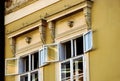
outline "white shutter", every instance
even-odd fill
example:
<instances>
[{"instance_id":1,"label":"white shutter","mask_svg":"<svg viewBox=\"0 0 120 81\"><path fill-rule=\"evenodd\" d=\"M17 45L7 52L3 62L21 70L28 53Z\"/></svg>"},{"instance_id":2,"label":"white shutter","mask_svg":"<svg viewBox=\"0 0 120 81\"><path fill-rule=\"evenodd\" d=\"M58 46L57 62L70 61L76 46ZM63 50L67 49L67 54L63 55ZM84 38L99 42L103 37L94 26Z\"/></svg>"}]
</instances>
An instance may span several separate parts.
<instances>
[{"instance_id":1,"label":"white shutter","mask_svg":"<svg viewBox=\"0 0 120 81\"><path fill-rule=\"evenodd\" d=\"M88 32L83 35L84 48L84 52L87 52L92 49L93 44L92 41L92 31L90 29Z\"/></svg>"},{"instance_id":2,"label":"white shutter","mask_svg":"<svg viewBox=\"0 0 120 81\"><path fill-rule=\"evenodd\" d=\"M61 44L59 44L59 59L60 61L65 60L65 49L63 45Z\"/></svg>"},{"instance_id":3,"label":"white shutter","mask_svg":"<svg viewBox=\"0 0 120 81\"><path fill-rule=\"evenodd\" d=\"M23 63L22 59L19 58L19 67L18 65L19 69L19 73L22 73L23 71Z\"/></svg>"},{"instance_id":4,"label":"white shutter","mask_svg":"<svg viewBox=\"0 0 120 81\"><path fill-rule=\"evenodd\" d=\"M5 75L14 75L18 74L18 59L16 58L8 58L10 59L6 59L5 62Z\"/></svg>"},{"instance_id":5,"label":"white shutter","mask_svg":"<svg viewBox=\"0 0 120 81\"><path fill-rule=\"evenodd\" d=\"M39 66L42 66L46 64L45 61L46 56L43 49L40 49L39 52ZM46 49L45 47L44 49Z\"/></svg>"},{"instance_id":6,"label":"white shutter","mask_svg":"<svg viewBox=\"0 0 120 81\"><path fill-rule=\"evenodd\" d=\"M48 45L44 45L44 53L46 56L46 62L54 62L59 61L59 48L58 44L46 44Z\"/></svg>"}]
</instances>

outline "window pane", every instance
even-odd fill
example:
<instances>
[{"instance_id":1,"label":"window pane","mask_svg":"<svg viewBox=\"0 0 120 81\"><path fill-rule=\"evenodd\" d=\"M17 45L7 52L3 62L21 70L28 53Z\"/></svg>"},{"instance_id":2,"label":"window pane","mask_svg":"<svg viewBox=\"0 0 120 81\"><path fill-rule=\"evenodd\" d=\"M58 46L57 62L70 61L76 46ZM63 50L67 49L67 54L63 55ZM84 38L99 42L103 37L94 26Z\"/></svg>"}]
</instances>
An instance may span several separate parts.
<instances>
[{"instance_id":1,"label":"window pane","mask_svg":"<svg viewBox=\"0 0 120 81\"><path fill-rule=\"evenodd\" d=\"M38 72L33 72L35 73L31 73L31 81L38 81Z\"/></svg>"},{"instance_id":2,"label":"window pane","mask_svg":"<svg viewBox=\"0 0 120 81\"><path fill-rule=\"evenodd\" d=\"M20 81L28 81L28 75L23 75L25 76L20 76Z\"/></svg>"},{"instance_id":3,"label":"window pane","mask_svg":"<svg viewBox=\"0 0 120 81\"><path fill-rule=\"evenodd\" d=\"M24 57L20 60L22 60L22 68L20 65L20 69L21 67L23 71L21 72L25 72L29 71L29 56L25 56L27 57Z\"/></svg>"},{"instance_id":4,"label":"window pane","mask_svg":"<svg viewBox=\"0 0 120 81\"><path fill-rule=\"evenodd\" d=\"M84 36L84 51L86 52L90 50L91 48L92 50L92 31L87 32Z\"/></svg>"},{"instance_id":5,"label":"window pane","mask_svg":"<svg viewBox=\"0 0 120 81\"><path fill-rule=\"evenodd\" d=\"M83 54L83 36L76 39L76 54L78 55Z\"/></svg>"},{"instance_id":6,"label":"window pane","mask_svg":"<svg viewBox=\"0 0 120 81\"><path fill-rule=\"evenodd\" d=\"M15 59L11 59L13 60L6 60L6 74L16 74L17 72L17 60Z\"/></svg>"},{"instance_id":7,"label":"window pane","mask_svg":"<svg viewBox=\"0 0 120 81\"><path fill-rule=\"evenodd\" d=\"M83 81L83 61L82 57L74 60L73 61L73 73L74 73L73 77L74 81Z\"/></svg>"},{"instance_id":8,"label":"window pane","mask_svg":"<svg viewBox=\"0 0 120 81\"><path fill-rule=\"evenodd\" d=\"M65 49L66 59L71 58L71 41L67 42L65 44Z\"/></svg>"},{"instance_id":9,"label":"window pane","mask_svg":"<svg viewBox=\"0 0 120 81\"><path fill-rule=\"evenodd\" d=\"M62 81L69 81L70 79L70 61L68 62L62 63L61 66L61 75Z\"/></svg>"},{"instance_id":10,"label":"window pane","mask_svg":"<svg viewBox=\"0 0 120 81\"><path fill-rule=\"evenodd\" d=\"M42 66L44 64L45 60L45 53L43 53L43 50L40 50L40 66Z\"/></svg>"},{"instance_id":11,"label":"window pane","mask_svg":"<svg viewBox=\"0 0 120 81\"><path fill-rule=\"evenodd\" d=\"M33 70L38 68L38 60L39 56L38 58L38 52L37 52L31 55L31 69Z\"/></svg>"},{"instance_id":12,"label":"window pane","mask_svg":"<svg viewBox=\"0 0 120 81\"><path fill-rule=\"evenodd\" d=\"M50 45L46 48L48 49L47 52L48 54L47 61L53 61L58 60L59 56L58 55L58 46L56 45Z\"/></svg>"}]
</instances>

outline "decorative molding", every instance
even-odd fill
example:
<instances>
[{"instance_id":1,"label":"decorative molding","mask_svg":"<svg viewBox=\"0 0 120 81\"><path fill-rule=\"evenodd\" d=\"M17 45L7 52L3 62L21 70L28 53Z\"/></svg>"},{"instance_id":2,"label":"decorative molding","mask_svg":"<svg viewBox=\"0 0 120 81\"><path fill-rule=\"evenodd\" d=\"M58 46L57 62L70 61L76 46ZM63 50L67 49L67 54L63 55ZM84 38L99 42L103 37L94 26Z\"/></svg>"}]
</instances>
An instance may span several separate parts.
<instances>
[{"instance_id":1,"label":"decorative molding","mask_svg":"<svg viewBox=\"0 0 120 81\"><path fill-rule=\"evenodd\" d=\"M10 38L9 41L10 41L10 45L13 56L15 56L15 51L16 53L15 49L16 51L16 45L15 38Z\"/></svg>"},{"instance_id":2,"label":"decorative molding","mask_svg":"<svg viewBox=\"0 0 120 81\"><path fill-rule=\"evenodd\" d=\"M42 19L41 18L39 28L40 36L42 43L45 44L46 42L46 28L47 24L46 20Z\"/></svg>"},{"instance_id":3,"label":"decorative molding","mask_svg":"<svg viewBox=\"0 0 120 81\"><path fill-rule=\"evenodd\" d=\"M76 11L82 10L86 7L91 7L92 5L92 1L88 1L85 0L81 1L78 3L74 5L70 6L55 13L51 14L46 17L47 22L55 20L62 17L66 15L68 15Z\"/></svg>"},{"instance_id":4,"label":"decorative molding","mask_svg":"<svg viewBox=\"0 0 120 81\"><path fill-rule=\"evenodd\" d=\"M17 50L16 51L15 55L22 55L20 54L24 55L22 54L27 54L31 52L33 52L33 50L40 49L40 46L42 46L42 42L40 42L42 41L38 42L34 44L28 46Z\"/></svg>"},{"instance_id":5,"label":"decorative molding","mask_svg":"<svg viewBox=\"0 0 120 81\"><path fill-rule=\"evenodd\" d=\"M78 27L74 27L74 28L60 34L57 34L55 38L56 43L57 42L60 42L62 39L63 41L71 38L74 37L80 36L83 32L84 30L84 32L87 31L87 25L85 24L83 25Z\"/></svg>"},{"instance_id":6,"label":"decorative molding","mask_svg":"<svg viewBox=\"0 0 120 81\"><path fill-rule=\"evenodd\" d=\"M8 36L8 38L16 37L16 36L26 32L36 28L38 28L39 25L41 25L37 23L37 24L33 26L29 26L23 27L17 30L7 34Z\"/></svg>"},{"instance_id":7,"label":"decorative molding","mask_svg":"<svg viewBox=\"0 0 120 81\"><path fill-rule=\"evenodd\" d=\"M55 42L54 38L55 40L55 22L51 21L49 23L48 21L48 26L50 30L50 34L52 35L50 35L52 39L53 44Z\"/></svg>"}]
</instances>

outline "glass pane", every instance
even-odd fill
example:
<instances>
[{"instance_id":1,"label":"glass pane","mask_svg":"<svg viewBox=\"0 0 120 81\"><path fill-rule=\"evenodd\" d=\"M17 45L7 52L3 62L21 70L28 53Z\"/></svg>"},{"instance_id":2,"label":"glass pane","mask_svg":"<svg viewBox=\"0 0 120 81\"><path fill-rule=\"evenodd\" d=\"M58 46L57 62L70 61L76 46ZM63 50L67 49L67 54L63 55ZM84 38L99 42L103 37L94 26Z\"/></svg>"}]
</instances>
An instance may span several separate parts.
<instances>
[{"instance_id":1,"label":"glass pane","mask_svg":"<svg viewBox=\"0 0 120 81\"><path fill-rule=\"evenodd\" d=\"M58 50L57 45L52 45L48 46L48 51L47 52L48 54L47 61L53 61L58 60Z\"/></svg>"},{"instance_id":2,"label":"glass pane","mask_svg":"<svg viewBox=\"0 0 120 81\"><path fill-rule=\"evenodd\" d=\"M22 64L22 68L21 66L19 67L23 69L23 72L25 72L29 71L29 56L28 56L21 58Z\"/></svg>"},{"instance_id":3,"label":"glass pane","mask_svg":"<svg viewBox=\"0 0 120 81\"><path fill-rule=\"evenodd\" d=\"M28 75L25 75L20 77L20 81L28 81Z\"/></svg>"},{"instance_id":4,"label":"glass pane","mask_svg":"<svg viewBox=\"0 0 120 81\"><path fill-rule=\"evenodd\" d=\"M69 42L64 43L65 47L65 49L66 59L71 58L71 41L67 41Z\"/></svg>"},{"instance_id":5,"label":"glass pane","mask_svg":"<svg viewBox=\"0 0 120 81\"><path fill-rule=\"evenodd\" d=\"M66 62L61 64L61 75L62 81L70 81L70 61Z\"/></svg>"},{"instance_id":6,"label":"glass pane","mask_svg":"<svg viewBox=\"0 0 120 81\"><path fill-rule=\"evenodd\" d=\"M42 66L45 62L45 53L43 53L43 50L40 50L40 66ZM45 48L44 47L44 49L45 49Z\"/></svg>"},{"instance_id":7,"label":"glass pane","mask_svg":"<svg viewBox=\"0 0 120 81\"><path fill-rule=\"evenodd\" d=\"M73 61L73 75L74 73L73 77L74 81L83 81L83 61L82 57L74 60Z\"/></svg>"},{"instance_id":8,"label":"glass pane","mask_svg":"<svg viewBox=\"0 0 120 81\"><path fill-rule=\"evenodd\" d=\"M38 58L38 52L37 52L31 55L31 69L33 70L38 68L38 60L39 56Z\"/></svg>"},{"instance_id":9,"label":"glass pane","mask_svg":"<svg viewBox=\"0 0 120 81\"><path fill-rule=\"evenodd\" d=\"M31 81L38 81L38 72L33 72L35 73L31 73Z\"/></svg>"},{"instance_id":10,"label":"glass pane","mask_svg":"<svg viewBox=\"0 0 120 81\"><path fill-rule=\"evenodd\" d=\"M76 54L78 55L83 54L83 36L76 39Z\"/></svg>"},{"instance_id":11,"label":"glass pane","mask_svg":"<svg viewBox=\"0 0 120 81\"><path fill-rule=\"evenodd\" d=\"M92 32L90 31L84 35L84 50L85 52L88 51L92 48Z\"/></svg>"},{"instance_id":12,"label":"glass pane","mask_svg":"<svg viewBox=\"0 0 120 81\"><path fill-rule=\"evenodd\" d=\"M16 74L17 72L17 60L15 59L11 59L13 60L7 60L6 63L6 74Z\"/></svg>"}]
</instances>

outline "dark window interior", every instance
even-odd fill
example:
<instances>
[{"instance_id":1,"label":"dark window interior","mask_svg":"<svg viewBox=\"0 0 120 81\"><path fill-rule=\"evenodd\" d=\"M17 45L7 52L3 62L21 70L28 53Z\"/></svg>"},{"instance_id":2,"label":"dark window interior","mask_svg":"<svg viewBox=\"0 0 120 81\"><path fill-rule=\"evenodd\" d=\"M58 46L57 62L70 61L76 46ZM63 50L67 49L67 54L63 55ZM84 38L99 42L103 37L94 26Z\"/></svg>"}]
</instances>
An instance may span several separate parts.
<instances>
[{"instance_id":1,"label":"dark window interior","mask_svg":"<svg viewBox=\"0 0 120 81\"><path fill-rule=\"evenodd\" d=\"M23 63L23 71L25 72L29 71L29 57L27 56L23 58L22 57Z\"/></svg>"},{"instance_id":2,"label":"dark window interior","mask_svg":"<svg viewBox=\"0 0 120 81\"><path fill-rule=\"evenodd\" d=\"M65 43L65 44L66 54L65 52L66 56L66 59L71 58L71 41L69 41Z\"/></svg>"},{"instance_id":3,"label":"dark window interior","mask_svg":"<svg viewBox=\"0 0 120 81\"><path fill-rule=\"evenodd\" d=\"M69 76L70 78L70 62L65 62L67 63L62 63L61 69L62 67L61 71L62 69L62 79L66 78L66 80Z\"/></svg>"},{"instance_id":4,"label":"dark window interior","mask_svg":"<svg viewBox=\"0 0 120 81\"><path fill-rule=\"evenodd\" d=\"M38 72L34 72L36 73L32 73L31 76L31 81L38 81Z\"/></svg>"},{"instance_id":5,"label":"dark window interior","mask_svg":"<svg viewBox=\"0 0 120 81\"><path fill-rule=\"evenodd\" d=\"M26 74L25 76L21 76L20 79L20 81L28 81L28 76Z\"/></svg>"},{"instance_id":6,"label":"dark window interior","mask_svg":"<svg viewBox=\"0 0 120 81\"><path fill-rule=\"evenodd\" d=\"M78 55L83 54L83 36L82 36L76 39L76 54Z\"/></svg>"},{"instance_id":7,"label":"dark window interior","mask_svg":"<svg viewBox=\"0 0 120 81\"><path fill-rule=\"evenodd\" d=\"M32 53L31 60L31 64L32 70L33 70L38 68L38 64L39 60L38 62L39 55L38 57L38 52L37 52L33 54ZM32 65L32 63L33 63L33 64Z\"/></svg>"}]
</instances>

